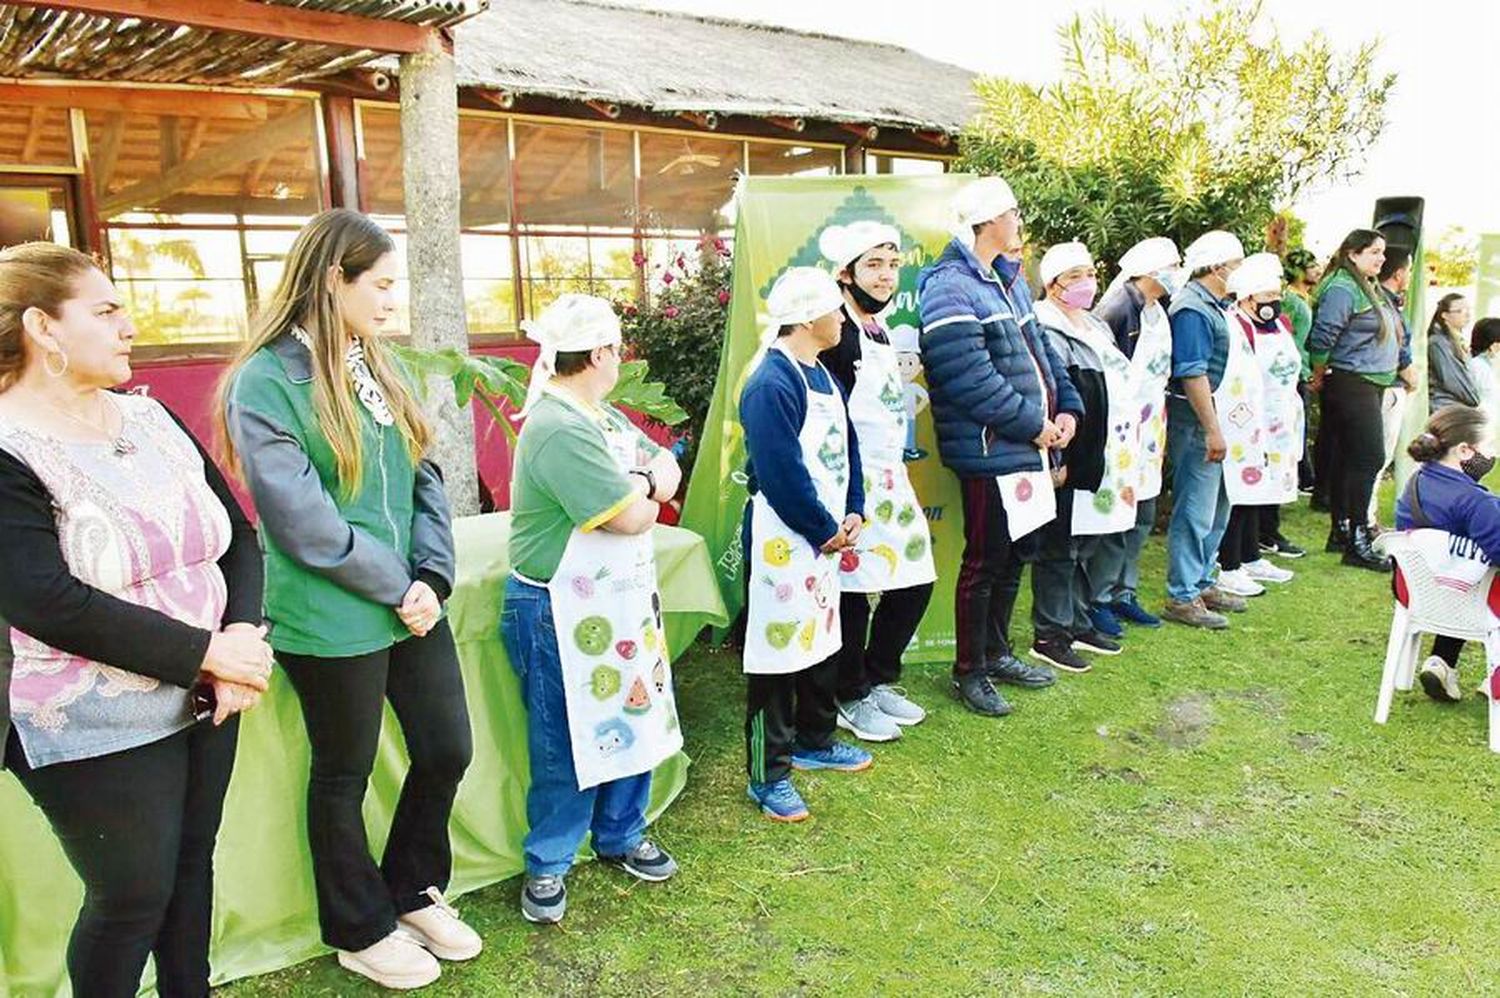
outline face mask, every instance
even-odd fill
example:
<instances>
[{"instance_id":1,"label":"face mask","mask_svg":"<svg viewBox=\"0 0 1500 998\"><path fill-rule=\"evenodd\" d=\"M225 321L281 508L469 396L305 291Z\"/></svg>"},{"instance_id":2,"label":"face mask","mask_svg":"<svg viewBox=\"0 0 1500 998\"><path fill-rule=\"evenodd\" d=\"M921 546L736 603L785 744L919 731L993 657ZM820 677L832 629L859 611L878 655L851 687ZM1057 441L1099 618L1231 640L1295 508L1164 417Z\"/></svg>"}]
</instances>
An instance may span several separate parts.
<instances>
[{"instance_id":1,"label":"face mask","mask_svg":"<svg viewBox=\"0 0 1500 998\"><path fill-rule=\"evenodd\" d=\"M890 302L891 298L878 299L854 282L842 285L850 294L857 306L869 315L877 315L883 311Z\"/></svg>"},{"instance_id":2,"label":"face mask","mask_svg":"<svg viewBox=\"0 0 1500 998\"><path fill-rule=\"evenodd\" d=\"M1264 324L1269 324L1275 321L1282 313L1282 301L1278 299L1270 302L1255 303L1255 315L1258 321Z\"/></svg>"},{"instance_id":3,"label":"face mask","mask_svg":"<svg viewBox=\"0 0 1500 998\"><path fill-rule=\"evenodd\" d=\"M1473 456L1461 462L1460 466L1464 473L1476 482L1481 481L1492 469L1496 463L1496 457L1488 456L1476 452Z\"/></svg>"},{"instance_id":4,"label":"face mask","mask_svg":"<svg viewBox=\"0 0 1500 998\"><path fill-rule=\"evenodd\" d=\"M1170 299L1183 287L1181 270L1174 268L1170 268L1158 272L1152 275L1157 282L1165 289L1165 298Z\"/></svg>"},{"instance_id":5,"label":"face mask","mask_svg":"<svg viewBox=\"0 0 1500 998\"><path fill-rule=\"evenodd\" d=\"M1098 287L1096 278L1085 278L1077 281L1063 290L1059 296L1061 301L1069 307L1079 309L1087 309L1091 307L1097 294Z\"/></svg>"}]
</instances>

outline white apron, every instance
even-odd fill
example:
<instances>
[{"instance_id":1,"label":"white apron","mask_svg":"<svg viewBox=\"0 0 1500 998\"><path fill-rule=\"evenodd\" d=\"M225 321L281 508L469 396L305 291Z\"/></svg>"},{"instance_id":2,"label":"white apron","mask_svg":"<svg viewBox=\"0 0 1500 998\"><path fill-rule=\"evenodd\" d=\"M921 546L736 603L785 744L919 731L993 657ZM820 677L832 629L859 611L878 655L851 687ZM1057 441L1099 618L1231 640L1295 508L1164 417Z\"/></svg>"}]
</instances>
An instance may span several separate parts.
<instances>
[{"instance_id":1,"label":"white apron","mask_svg":"<svg viewBox=\"0 0 1500 998\"><path fill-rule=\"evenodd\" d=\"M865 497L865 523L854 550L844 552L840 559L842 591L865 593L889 592L936 581L928 524L903 462L909 420L895 347L872 340L860 332L861 357L847 413L854 428L864 475Z\"/></svg>"},{"instance_id":2,"label":"white apron","mask_svg":"<svg viewBox=\"0 0 1500 998\"><path fill-rule=\"evenodd\" d=\"M761 490L751 497L748 618L743 659L743 672L755 674L789 674L799 672L828 658L841 647L839 555L822 553L784 523L771 507ZM798 438L804 465L813 483L820 504L839 522L846 504L849 468L846 412L837 383L825 369L832 392L812 392L799 362L780 343L770 348L783 352L803 381L807 402L806 416Z\"/></svg>"},{"instance_id":3,"label":"white apron","mask_svg":"<svg viewBox=\"0 0 1500 998\"><path fill-rule=\"evenodd\" d=\"M1008 535L1012 541L1020 539L1055 519L1057 514L1057 499L1051 476L1050 456L1045 448L1039 448L1041 471L1023 471L997 476L996 480L1003 507L1007 515ZM1047 397L1046 383L1037 361L1028 344L1025 348L1044 403ZM1025 321L1035 321L1032 315Z\"/></svg>"},{"instance_id":4,"label":"white apron","mask_svg":"<svg viewBox=\"0 0 1500 998\"><path fill-rule=\"evenodd\" d=\"M1263 503L1277 505L1295 502L1298 496L1297 465L1303 453L1303 405L1297 389L1301 366L1300 356L1286 319L1278 320L1279 330L1275 333L1263 333L1254 327L1250 319L1237 310L1233 313L1240 329L1253 331L1254 356L1261 371L1264 413L1263 421L1265 461L1265 476L1262 481Z\"/></svg>"},{"instance_id":5,"label":"white apron","mask_svg":"<svg viewBox=\"0 0 1500 998\"><path fill-rule=\"evenodd\" d=\"M1158 498L1162 489L1162 471L1166 447L1166 397L1171 368L1172 341L1169 319L1161 303L1150 303L1142 310L1140 332L1131 361L1130 376L1131 390L1139 407L1136 415L1137 455L1140 468L1140 481L1136 488L1137 502Z\"/></svg>"},{"instance_id":6,"label":"white apron","mask_svg":"<svg viewBox=\"0 0 1500 998\"><path fill-rule=\"evenodd\" d=\"M1086 331L1077 329L1060 309L1056 309L1055 327L1066 336L1087 346L1099 359L1104 374L1108 401L1103 478L1097 491L1075 490L1071 526L1073 535L1098 535L1118 533L1135 527L1141 466L1137 446L1135 421L1139 414L1129 383L1130 362L1118 348L1103 323L1089 316Z\"/></svg>"},{"instance_id":7,"label":"white apron","mask_svg":"<svg viewBox=\"0 0 1500 998\"><path fill-rule=\"evenodd\" d=\"M580 790L648 772L679 751L683 744L677 713L658 590L652 531L633 536L575 529L548 588L558 643L573 758ZM630 429L598 424L621 470L636 467L636 436Z\"/></svg>"},{"instance_id":8,"label":"white apron","mask_svg":"<svg viewBox=\"0 0 1500 998\"><path fill-rule=\"evenodd\" d=\"M1232 311L1222 313L1227 326L1229 343L1225 369L1218 389L1212 393L1219 425L1226 444L1226 455L1223 462L1225 490L1232 506L1274 504L1267 482L1264 437L1264 401L1260 369L1251 345Z\"/></svg>"}]
</instances>

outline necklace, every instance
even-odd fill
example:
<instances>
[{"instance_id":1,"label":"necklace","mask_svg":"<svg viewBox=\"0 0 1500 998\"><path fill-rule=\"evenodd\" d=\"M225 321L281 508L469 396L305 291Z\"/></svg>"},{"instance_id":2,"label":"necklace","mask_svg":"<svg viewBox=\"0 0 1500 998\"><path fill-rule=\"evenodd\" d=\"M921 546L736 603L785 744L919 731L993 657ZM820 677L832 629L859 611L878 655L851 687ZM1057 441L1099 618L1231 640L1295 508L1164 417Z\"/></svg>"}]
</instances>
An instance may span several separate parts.
<instances>
[{"instance_id":1,"label":"necklace","mask_svg":"<svg viewBox=\"0 0 1500 998\"><path fill-rule=\"evenodd\" d=\"M124 420L121 416L120 434L110 433L104 411L107 404L101 394L100 399L100 413L102 418L99 424L84 418L72 412L65 407L28 387L27 391L40 399L56 411L80 425L96 433L102 434L110 441L113 453L119 457L124 457L135 453L137 449L135 444L124 436Z\"/></svg>"}]
</instances>

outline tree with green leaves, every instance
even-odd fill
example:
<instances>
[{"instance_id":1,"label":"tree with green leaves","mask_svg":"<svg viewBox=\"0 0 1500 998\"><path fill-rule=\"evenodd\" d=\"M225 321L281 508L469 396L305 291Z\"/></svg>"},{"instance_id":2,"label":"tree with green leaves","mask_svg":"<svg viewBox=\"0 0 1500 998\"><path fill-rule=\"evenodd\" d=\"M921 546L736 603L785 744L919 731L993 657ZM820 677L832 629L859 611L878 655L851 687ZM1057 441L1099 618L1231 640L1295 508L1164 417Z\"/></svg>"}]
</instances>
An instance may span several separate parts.
<instances>
[{"instance_id":1,"label":"tree with green leaves","mask_svg":"<svg viewBox=\"0 0 1500 998\"><path fill-rule=\"evenodd\" d=\"M1257 0L1213 0L1203 9L1164 23L1146 21L1134 28L1104 13L1074 18L1058 30L1065 63L1060 81L1040 88L1000 78L981 79L976 86L982 108L962 139L959 169L1002 175L1017 192L1033 245L1080 239L1101 259L1110 264L1138 239L1168 234L1182 246L1210 227L1233 230L1248 247L1259 247L1277 210L1314 181L1336 181L1356 175L1385 124L1385 107L1396 77L1377 71L1378 41L1342 52L1321 32L1293 44L1280 40Z\"/></svg>"},{"instance_id":2,"label":"tree with green leaves","mask_svg":"<svg viewBox=\"0 0 1500 998\"><path fill-rule=\"evenodd\" d=\"M1425 251L1425 260L1432 283L1443 288L1467 287L1474 282L1478 263L1478 238L1460 226L1448 226Z\"/></svg>"}]
</instances>

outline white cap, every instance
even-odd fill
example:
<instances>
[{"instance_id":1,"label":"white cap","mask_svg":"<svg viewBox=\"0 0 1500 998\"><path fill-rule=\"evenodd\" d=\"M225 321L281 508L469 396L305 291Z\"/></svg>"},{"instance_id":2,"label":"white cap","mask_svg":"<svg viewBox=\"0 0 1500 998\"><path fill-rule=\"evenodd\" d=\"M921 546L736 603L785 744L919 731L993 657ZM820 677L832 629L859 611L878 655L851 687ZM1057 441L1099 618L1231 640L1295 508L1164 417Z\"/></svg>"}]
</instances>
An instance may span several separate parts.
<instances>
[{"instance_id":1,"label":"white cap","mask_svg":"<svg viewBox=\"0 0 1500 998\"><path fill-rule=\"evenodd\" d=\"M1266 292L1281 292L1283 287L1283 264L1275 253L1263 252L1250 255L1227 279L1227 290L1237 299L1244 299Z\"/></svg>"},{"instance_id":2,"label":"white cap","mask_svg":"<svg viewBox=\"0 0 1500 998\"><path fill-rule=\"evenodd\" d=\"M818 267L792 267L783 272L776 280L767 297L766 302L770 322L773 328L810 322L842 308L844 303L842 292L833 277Z\"/></svg>"},{"instance_id":3,"label":"white cap","mask_svg":"<svg viewBox=\"0 0 1500 998\"><path fill-rule=\"evenodd\" d=\"M898 353L916 353L920 351L919 342L919 332L917 328L909 324L902 324L891 328L888 332L890 344Z\"/></svg>"},{"instance_id":4,"label":"white cap","mask_svg":"<svg viewBox=\"0 0 1500 998\"><path fill-rule=\"evenodd\" d=\"M900 250L900 233L894 226L872 220L859 220L847 225L830 225L821 232L819 239L819 249L825 259L841 268L851 264L870 249L885 244L893 244Z\"/></svg>"},{"instance_id":5,"label":"white cap","mask_svg":"<svg viewBox=\"0 0 1500 998\"><path fill-rule=\"evenodd\" d=\"M1181 262L1181 257L1174 242L1169 237L1151 237L1138 242L1123 254L1119 262L1119 272L1126 279L1150 275L1165 269L1177 267Z\"/></svg>"},{"instance_id":6,"label":"white cap","mask_svg":"<svg viewBox=\"0 0 1500 998\"><path fill-rule=\"evenodd\" d=\"M998 176L986 176L973 181L958 190L952 201L952 208L956 218L956 231L961 237L966 233L972 239L972 226L990 221L1007 212L1018 207L1018 202L1008 183Z\"/></svg>"},{"instance_id":7,"label":"white cap","mask_svg":"<svg viewBox=\"0 0 1500 998\"><path fill-rule=\"evenodd\" d=\"M1191 274L1205 268L1243 259L1245 255L1239 239L1231 233L1220 230L1212 230L1200 236L1189 245L1185 252L1184 268Z\"/></svg>"},{"instance_id":8,"label":"white cap","mask_svg":"<svg viewBox=\"0 0 1500 998\"><path fill-rule=\"evenodd\" d=\"M520 325L527 338L539 344L541 349L532 371L525 404L514 419L523 419L541 397L546 386L555 374L557 353L588 350L623 342L619 320L611 303L600 297L575 293L562 294L535 318L522 321Z\"/></svg>"},{"instance_id":9,"label":"white cap","mask_svg":"<svg viewBox=\"0 0 1500 998\"><path fill-rule=\"evenodd\" d=\"M1090 267L1094 265L1093 257L1086 246L1080 242L1073 241L1054 245L1045 252L1039 264L1039 274L1043 287L1049 285L1061 274L1076 267Z\"/></svg>"}]
</instances>

